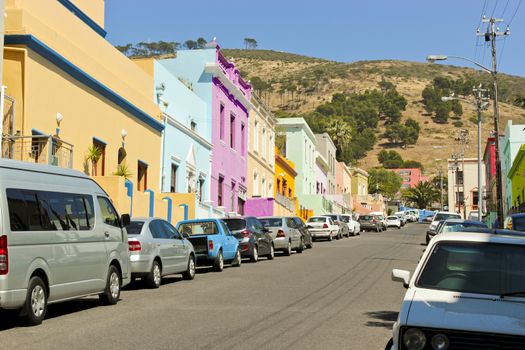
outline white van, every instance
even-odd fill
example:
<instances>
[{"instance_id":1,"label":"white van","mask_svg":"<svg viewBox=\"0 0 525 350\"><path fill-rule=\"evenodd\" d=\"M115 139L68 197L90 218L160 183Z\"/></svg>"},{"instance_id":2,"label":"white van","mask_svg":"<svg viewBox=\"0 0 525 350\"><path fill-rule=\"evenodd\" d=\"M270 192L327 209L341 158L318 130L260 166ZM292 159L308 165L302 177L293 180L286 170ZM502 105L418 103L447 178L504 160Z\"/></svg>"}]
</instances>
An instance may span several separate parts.
<instances>
[{"instance_id":1,"label":"white van","mask_svg":"<svg viewBox=\"0 0 525 350\"><path fill-rule=\"evenodd\" d=\"M54 303L90 295L99 295L102 304L115 304L119 299L121 287L130 281L128 241L124 224L129 223L129 215L119 216L104 190L94 181L81 172L50 166L0 159L0 309L19 309L21 320L28 325L39 325L45 317L48 304Z\"/></svg>"}]
</instances>

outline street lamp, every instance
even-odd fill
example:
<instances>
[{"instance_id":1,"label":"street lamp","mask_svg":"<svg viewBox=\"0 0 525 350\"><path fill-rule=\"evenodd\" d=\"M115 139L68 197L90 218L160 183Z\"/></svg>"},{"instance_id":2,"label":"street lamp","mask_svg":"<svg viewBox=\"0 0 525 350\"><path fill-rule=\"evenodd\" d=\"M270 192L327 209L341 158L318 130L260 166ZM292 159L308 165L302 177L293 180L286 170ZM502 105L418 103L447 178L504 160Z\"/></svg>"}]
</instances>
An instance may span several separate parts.
<instances>
[{"instance_id":1,"label":"street lamp","mask_svg":"<svg viewBox=\"0 0 525 350\"><path fill-rule=\"evenodd\" d=\"M426 60L431 63L438 61L443 61L451 58L463 60L470 62L484 71L491 74L493 82L494 98L493 96L494 112L494 130L496 135L495 140L496 172L496 182L497 194L496 203L498 223L499 227L502 227L503 218L503 205L502 182L502 176L499 149L499 115L498 94L497 71L495 48L495 37L500 34L494 31L493 27L490 34L492 37L492 48L493 54L492 65L492 69L488 68L477 62L468 58L459 56L435 55L431 55L427 56ZM478 187L478 206L479 204L479 198L481 198L481 189ZM508 31L506 31L504 35L508 35ZM493 21L491 20L492 28L493 26ZM478 150L478 155L480 154L480 150Z\"/></svg>"}]
</instances>

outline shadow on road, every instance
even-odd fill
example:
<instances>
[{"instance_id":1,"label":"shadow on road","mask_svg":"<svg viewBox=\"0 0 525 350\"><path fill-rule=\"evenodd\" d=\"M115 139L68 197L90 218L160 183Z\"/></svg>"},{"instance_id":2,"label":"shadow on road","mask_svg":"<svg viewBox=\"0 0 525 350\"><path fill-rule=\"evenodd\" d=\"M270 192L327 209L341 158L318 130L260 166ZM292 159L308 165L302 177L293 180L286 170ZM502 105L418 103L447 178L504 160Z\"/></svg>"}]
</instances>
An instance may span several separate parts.
<instances>
[{"instance_id":1,"label":"shadow on road","mask_svg":"<svg viewBox=\"0 0 525 350\"><path fill-rule=\"evenodd\" d=\"M381 327L389 329L392 329L394 323L397 319L398 315L398 312L392 311L374 311L365 313L366 316L375 320L368 321L365 326L372 327Z\"/></svg>"}]
</instances>

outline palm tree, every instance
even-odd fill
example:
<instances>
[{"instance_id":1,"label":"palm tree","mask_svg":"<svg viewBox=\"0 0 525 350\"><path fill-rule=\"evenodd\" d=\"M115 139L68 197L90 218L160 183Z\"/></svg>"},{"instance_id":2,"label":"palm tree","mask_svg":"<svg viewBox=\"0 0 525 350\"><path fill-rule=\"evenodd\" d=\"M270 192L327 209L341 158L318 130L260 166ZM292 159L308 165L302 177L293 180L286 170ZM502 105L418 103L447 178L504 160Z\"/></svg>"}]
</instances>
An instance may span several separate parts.
<instances>
[{"instance_id":1,"label":"palm tree","mask_svg":"<svg viewBox=\"0 0 525 350\"><path fill-rule=\"evenodd\" d=\"M102 149L95 145L93 145L88 148L86 156L86 161L90 161L92 165L92 176L97 176L97 169L96 165L99 159L101 158L102 154Z\"/></svg>"},{"instance_id":2,"label":"palm tree","mask_svg":"<svg viewBox=\"0 0 525 350\"><path fill-rule=\"evenodd\" d=\"M345 148L350 144L352 138L351 134L352 130L351 126L340 118L336 118L331 120L326 124L325 131L329 134L337 148L337 155L340 156Z\"/></svg>"},{"instance_id":3,"label":"palm tree","mask_svg":"<svg viewBox=\"0 0 525 350\"><path fill-rule=\"evenodd\" d=\"M430 182L426 181L424 182L420 182L413 188L407 189L403 194L403 198L410 204L417 206L417 208L422 209L428 208L434 203L440 201L440 191Z\"/></svg>"}]
</instances>

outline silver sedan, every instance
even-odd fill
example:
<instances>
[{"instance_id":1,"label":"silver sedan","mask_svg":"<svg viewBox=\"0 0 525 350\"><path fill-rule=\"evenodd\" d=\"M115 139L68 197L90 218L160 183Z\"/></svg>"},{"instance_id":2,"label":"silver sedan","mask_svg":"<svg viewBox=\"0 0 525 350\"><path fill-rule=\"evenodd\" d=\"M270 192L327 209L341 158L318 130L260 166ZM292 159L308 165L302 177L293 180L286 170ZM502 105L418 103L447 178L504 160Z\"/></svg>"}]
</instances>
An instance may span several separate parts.
<instances>
[{"instance_id":1,"label":"silver sedan","mask_svg":"<svg viewBox=\"0 0 525 350\"><path fill-rule=\"evenodd\" d=\"M288 217L280 217L277 216L273 217L260 217L258 218L266 228L270 230L270 233L273 239L275 251L283 251L285 255L290 255L292 250L294 250L298 253L302 253L304 247L304 243L302 235L298 228L296 228L296 224L292 218Z\"/></svg>"},{"instance_id":2,"label":"silver sedan","mask_svg":"<svg viewBox=\"0 0 525 350\"><path fill-rule=\"evenodd\" d=\"M162 277L168 275L181 273L184 279L191 280L195 277L195 255L193 245L185 238L168 222L162 219L154 218L139 218L131 220L130 226L126 227L128 235L128 241L130 256L132 279L141 278L149 288L158 288L161 284Z\"/></svg>"}]
</instances>

